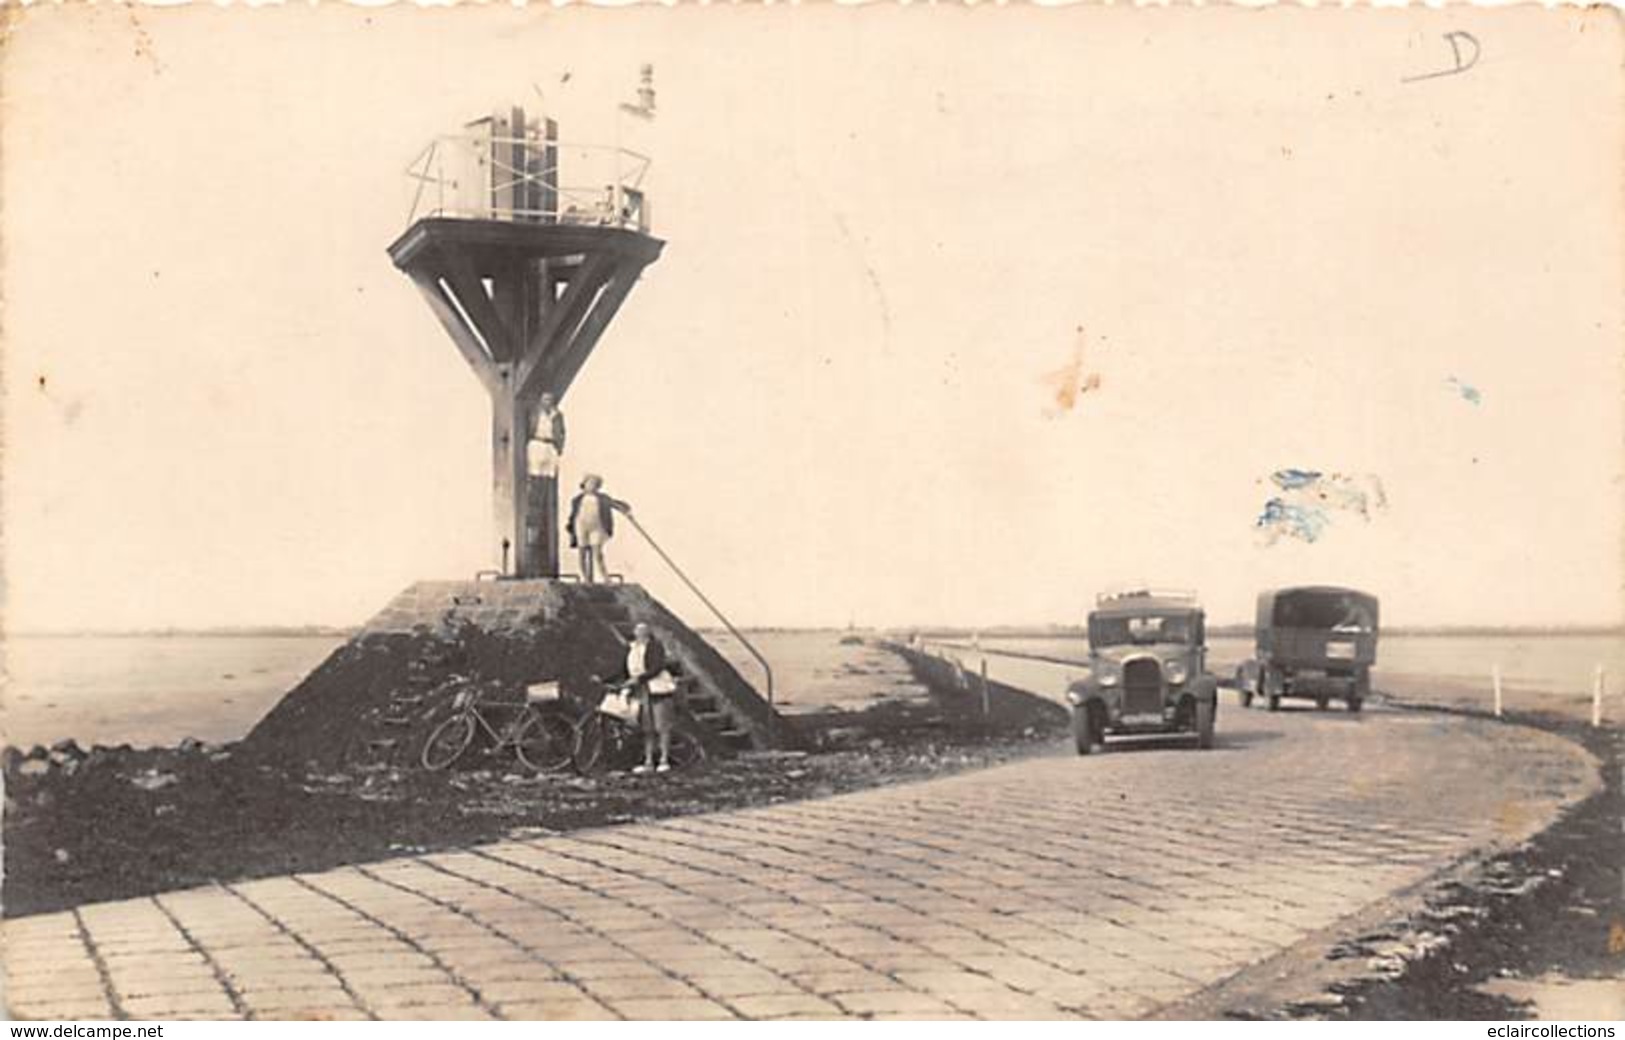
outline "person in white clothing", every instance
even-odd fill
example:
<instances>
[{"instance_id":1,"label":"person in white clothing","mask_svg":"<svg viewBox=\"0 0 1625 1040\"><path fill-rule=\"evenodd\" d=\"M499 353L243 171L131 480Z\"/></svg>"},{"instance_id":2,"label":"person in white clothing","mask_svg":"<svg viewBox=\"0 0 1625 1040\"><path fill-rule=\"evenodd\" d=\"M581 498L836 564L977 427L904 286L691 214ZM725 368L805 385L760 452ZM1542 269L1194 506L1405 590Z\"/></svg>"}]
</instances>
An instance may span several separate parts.
<instances>
[{"instance_id":1,"label":"person in white clothing","mask_svg":"<svg viewBox=\"0 0 1625 1040\"><path fill-rule=\"evenodd\" d=\"M644 739L644 762L634 769L634 773L665 772L670 770L670 751L671 735L675 720L675 688L666 672L667 658L663 645L653 636L648 623L638 622L634 627L632 640L628 646L626 669L628 676L625 685L633 690L638 699L640 723ZM658 744L659 764L655 764L655 751Z\"/></svg>"},{"instance_id":2,"label":"person in white clothing","mask_svg":"<svg viewBox=\"0 0 1625 1040\"><path fill-rule=\"evenodd\" d=\"M631 508L628 503L615 499L602 491L603 479L595 474L588 474L582 481L581 490L572 498L567 526L571 546L579 550L582 581L590 583L608 573L603 547L614 532L614 511L619 511L630 514Z\"/></svg>"},{"instance_id":3,"label":"person in white clothing","mask_svg":"<svg viewBox=\"0 0 1625 1040\"><path fill-rule=\"evenodd\" d=\"M543 393L539 399L533 421L531 437L527 445L527 474L532 477L556 477L565 445L566 433L564 418L552 393Z\"/></svg>"}]
</instances>

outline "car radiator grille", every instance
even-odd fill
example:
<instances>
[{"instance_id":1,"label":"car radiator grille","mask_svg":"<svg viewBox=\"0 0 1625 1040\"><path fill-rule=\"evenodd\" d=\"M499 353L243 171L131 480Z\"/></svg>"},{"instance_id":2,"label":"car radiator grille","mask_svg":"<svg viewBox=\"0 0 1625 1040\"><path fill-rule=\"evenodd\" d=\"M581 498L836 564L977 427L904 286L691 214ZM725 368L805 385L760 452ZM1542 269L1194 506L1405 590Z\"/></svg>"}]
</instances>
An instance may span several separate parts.
<instances>
[{"instance_id":1,"label":"car radiator grille","mask_svg":"<svg viewBox=\"0 0 1625 1040\"><path fill-rule=\"evenodd\" d=\"M1162 677L1160 665L1155 660L1143 659L1129 662L1125 667L1123 675L1124 691L1124 713L1131 714L1160 713L1162 708Z\"/></svg>"}]
</instances>

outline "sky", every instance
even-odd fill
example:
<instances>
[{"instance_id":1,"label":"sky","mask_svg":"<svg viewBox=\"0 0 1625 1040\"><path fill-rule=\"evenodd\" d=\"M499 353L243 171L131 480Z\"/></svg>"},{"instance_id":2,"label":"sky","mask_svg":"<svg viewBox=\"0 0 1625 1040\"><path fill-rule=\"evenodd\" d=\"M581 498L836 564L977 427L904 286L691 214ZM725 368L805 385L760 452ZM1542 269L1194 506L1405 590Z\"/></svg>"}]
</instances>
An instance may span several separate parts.
<instances>
[{"instance_id":1,"label":"sky","mask_svg":"<svg viewBox=\"0 0 1625 1040\"><path fill-rule=\"evenodd\" d=\"M652 153L652 232L666 242L563 402L572 433L565 478L594 469L735 621L750 625L1075 624L1101 587L1142 583L1196 589L1216 621L1245 621L1260 588L1323 581L1373 590L1393 624L1615 624L1625 621L1625 403L1620 20L1603 11L1020 8L373 9L331 5L277 10L79 8L14 11L0 71L4 327L4 609L11 630L359 623L414 579L465 577L491 564L489 404L480 386L385 248L407 227L411 191L403 171L432 137L515 101L556 116L566 140L622 141ZM1271 538L1256 523L1283 467L1342 474L1373 494L1367 516L1333 508L1318 539ZM649 550L623 530L610 560L696 623L708 620ZM644 61L654 64L658 114L651 126L615 125ZM1415 78L1454 64L1446 32L1471 32L1480 58L1460 75Z\"/></svg>"}]
</instances>

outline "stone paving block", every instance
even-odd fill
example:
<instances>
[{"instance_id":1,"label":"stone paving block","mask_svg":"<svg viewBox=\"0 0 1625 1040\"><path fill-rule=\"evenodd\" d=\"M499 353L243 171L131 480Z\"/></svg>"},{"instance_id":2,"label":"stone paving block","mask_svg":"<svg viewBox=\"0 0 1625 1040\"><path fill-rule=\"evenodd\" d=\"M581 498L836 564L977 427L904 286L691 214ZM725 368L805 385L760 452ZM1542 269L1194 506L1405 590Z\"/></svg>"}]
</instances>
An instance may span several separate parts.
<instances>
[{"instance_id":1,"label":"stone paving block","mask_svg":"<svg viewBox=\"0 0 1625 1040\"><path fill-rule=\"evenodd\" d=\"M212 994L180 994L120 999L120 1005L129 1017L141 1019L165 1019L186 1016L199 1016L225 1018L239 1018L237 1010L229 999L222 993Z\"/></svg>"},{"instance_id":2,"label":"stone paving block","mask_svg":"<svg viewBox=\"0 0 1625 1040\"><path fill-rule=\"evenodd\" d=\"M182 970L189 966L205 967L207 963L202 954L189 948L148 953L140 952L109 953L102 957L110 972L128 971L139 972L154 970Z\"/></svg>"},{"instance_id":3,"label":"stone paving block","mask_svg":"<svg viewBox=\"0 0 1625 1040\"><path fill-rule=\"evenodd\" d=\"M566 990L578 993L583 992L573 983L566 982L555 976L550 978L517 978L496 980L478 979L466 980L468 985L476 991L484 1001L494 1003L531 1002L539 998L540 994L558 993Z\"/></svg>"},{"instance_id":4,"label":"stone paving block","mask_svg":"<svg viewBox=\"0 0 1625 1040\"><path fill-rule=\"evenodd\" d=\"M255 946L231 947L222 949L210 948L210 957L218 963L251 967L260 963L299 962L315 962L319 959L305 946L293 938L284 936Z\"/></svg>"},{"instance_id":5,"label":"stone paving block","mask_svg":"<svg viewBox=\"0 0 1625 1040\"><path fill-rule=\"evenodd\" d=\"M558 980L561 976L560 971L548 963L527 957L523 959L512 959L500 962L485 962L474 966L454 967L465 980L485 983L489 982L526 981L537 982Z\"/></svg>"},{"instance_id":6,"label":"stone paving block","mask_svg":"<svg viewBox=\"0 0 1625 1040\"><path fill-rule=\"evenodd\" d=\"M643 959L628 955L608 959L559 961L562 971L573 978L583 980L592 980L610 978L638 978L665 975L665 970Z\"/></svg>"},{"instance_id":7,"label":"stone paving block","mask_svg":"<svg viewBox=\"0 0 1625 1040\"><path fill-rule=\"evenodd\" d=\"M383 988L369 988L351 987L360 1003L381 1017L411 1017L408 1009L420 1006L443 1006L475 1002L470 991L451 983L437 983Z\"/></svg>"},{"instance_id":8,"label":"stone paving block","mask_svg":"<svg viewBox=\"0 0 1625 1040\"><path fill-rule=\"evenodd\" d=\"M522 970L528 970L527 966L539 964L539 959L523 948L513 943L504 943L500 946L467 947L448 950L434 949L434 957L447 969L460 974L490 970L500 970L507 966L515 966Z\"/></svg>"},{"instance_id":9,"label":"stone paving block","mask_svg":"<svg viewBox=\"0 0 1625 1040\"><path fill-rule=\"evenodd\" d=\"M452 976L434 964L418 965L372 967L340 971L339 975L345 984L357 991L365 990L372 992L422 986L435 986L452 982Z\"/></svg>"},{"instance_id":10,"label":"stone paving block","mask_svg":"<svg viewBox=\"0 0 1625 1040\"><path fill-rule=\"evenodd\" d=\"M502 1016L509 1019L593 1020L613 1019L618 1017L606 1006L575 986L559 983L543 983L531 987L523 997L497 1000L498 1009Z\"/></svg>"},{"instance_id":11,"label":"stone paving block","mask_svg":"<svg viewBox=\"0 0 1625 1040\"><path fill-rule=\"evenodd\" d=\"M252 1015L260 1019L286 1017L306 1018L316 1013L357 1010L357 1005L342 989L336 987L296 990L275 990L242 994L241 1000Z\"/></svg>"},{"instance_id":12,"label":"stone paving block","mask_svg":"<svg viewBox=\"0 0 1625 1040\"><path fill-rule=\"evenodd\" d=\"M431 966L433 962L429 954L407 942L396 940L379 941L373 940L365 944L333 946L325 943L317 947L320 958L340 970L365 970L370 968L415 967Z\"/></svg>"},{"instance_id":13,"label":"stone paving block","mask_svg":"<svg viewBox=\"0 0 1625 1040\"><path fill-rule=\"evenodd\" d=\"M261 1016L253 1016L256 1020L265 1021L325 1022L334 1021L370 1021L373 1017L366 1012L352 1006L310 1008L297 1011L277 1012Z\"/></svg>"},{"instance_id":14,"label":"stone paving block","mask_svg":"<svg viewBox=\"0 0 1625 1040\"><path fill-rule=\"evenodd\" d=\"M244 993L266 991L301 989L323 987L337 981L335 975L318 964L312 962L239 974L227 973L226 980L236 991Z\"/></svg>"},{"instance_id":15,"label":"stone paving block","mask_svg":"<svg viewBox=\"0 0 1625 1040\"><path fill-rule=\"evenodd\" d=\"M0 924L0 936L7 947L24 946L37 942L50 943L77 939L80 934L80 924L72 913L49 913L35 916L9 919Z\"/></svg>"},{"instance_id":16,"label":"stone paving block","mask_svg":"<svg viewBox=\"0 0 1625 1040\"><path fill-rule=\"evenodd\" d=\"M152 998L176 996L212 995L225 994L225 989L213 974L189 975L178 974L168 975L159 974L143 980L119 979L115 977L113 990L121 1003L134 998Z\"/></svg>"},{"instance_id":17,"label":"stone paving block","mask_svg":"<svg viewBox=\"0 0 1625 1040\"><path fill-rule=\"evenodd\" d=\"M491 1020L497 1017L474 1003L453 1002L415 1005L398 1013L387 1016L401 1019L435 1021L480 1021Z\"/></svg>"},{"instance_id":18,"label":"stone paving block","mask_svg":"<svg viewBox=\"0 0 1625 1040\"><path fill-rule=\"evenodd\" d=\"M1068 973L1026 956L1009 954L990 956L968 956L956 958L961 963L1017 989L1026 991L1058 981L1063 982L1072 976Z\"/></svg>"},{"instance_id":19,"label":"stone paving block","mask_svg":"<svg viewBox=\"0 0 1625 1040\"><path fill-rule=\"evenodd\" d=\"M939 970L934 971L900 972L895 977L897 981L908 988L917 989L939 996L951 998L955 994L975 994L977 1001L1004 995L1017 995L1009 986L999 980L983 975L965 971Z\"/></svg>"},{"instance_id":20,"label":"stone paving block","mask_svg":"<svg viewBox=\"0 0 1625 1040\"><path fill-rule=\"evenodd\" d=\"M731 998L728 1002L742 1015L751 1019L762 1020L779 1019L793 1016L805 1018L832 1018L845 1017L842 1008L833 1002L809 994L793 993L755 995L742 995Z\"/></svg>"},{"instance_id":21,"label":"stone paving block","mask_svg":"<svg viewBox=\"0 0 1625 1040\"><path fill-rule=\"evenodd\" d=\"M219 980L204 968L194 972L178 972L172 973L156 970L149 974L139 975L120 974L112 976L112 988L119 998L142 996L155 996L179 993L212 993L225 992Z\"/></svg>"},{"instance_id":22,"label":"stone paving block","mask_svg":"<svg viewBox=\"0 0 1625 1040\"><path fill-rule=\"evenodd\" d=\"M254 930L246 929L234 930L227 932L213 932L206 930L193 930L192 939L201 947L208 950L212 953L229 950L248 949L261 949L283 939L283 933L267 924L263 929Z\"/></svg>"},{"instance_id":23,"label":"stone paving block","mask_svg":"<svg viewBox=\"0 0 1625 1040\"><path fill-rule=\"evenodd\" d=\"M803 988L788 978L764 971L753 974L708 974L687 976L687 981L709 996L731 1001L735 998L747 996L764 996L804 992Z\"/></svg>"},{"instance_id":24,"label":"stone paving block","mask_svg":"<svg viewBox=\"0 0 1625 1040\"><path fill-rule=\"evenodd\" d=\"M624 959L633 955L617 943L598 937L551 933L527 937L526 944L533 954L555 963L567 963L582 961Z\"/></svg>"},{"instance_id":25,"label":"stone paving block","mask_svg":"<svg viewBox=\"0 0 1625 1040\"><path fill-rule=\"evenodd\" d=\"M119 939L92 938L98 953L105 958L142 958L182 956L193 952L193 947L179 932L168 935L142 935Z\"/></svg>"},{"instance_id":26,"label":"stone paving block","mask_svg":"<svg viewBox=\"0 0 1625 1040\"><path fill-rule=\"evenodd\" d=\"M891 953L867 956L862 960L866 967L879 972L893 975L904 972L917 971L928 971L945 967L943 958L922 951L917 953Z\"/></svg>"},{"instance_id":27,"label":"stone paving block","mask_svg":"<svg viewBox=\"0 0 1625 1040\"><path fill-rule=\"evenodd\" d=\"M74 979L55 985L32 985L25 987L7 987L4 996L8 1004L20 1006L33 1006L101 1004L106 1002L105 988L99 980L89 981Z\"/></svg>"},{"instance_id":28,"label":"stone paving block","mask_svg":"<svg viewBox=\"0 0 1625 1040\"><path fill-rule=\"evenodd\" d=\"M0 995L12 1002L37 1003L58 1000L101 999L105 991L102 980L96 976L71 975L61 978L54 978L47 976L33 977L22 983L10 982L0 991Z\"/></svg>"},{"instance_id":29,"label":"stone paving block","mask_svg":"<svg viewBox=\"0 0 1625 1040\"><path fill-rule=\"evenodd\" d=\"M978 938L956 938L925 938L919 940L914 944L923 949L947 958L957 959L967 956L999 956L1008 952L1008 948L990 939Z\"/></svg>"},{"instance_id":30,"label":"stone paving block","mask_svg":"<svg viewBox=\"0 0 1625 1040\"><path fill-rule=\"evenodd\" d=\"M945 1001L929 995L898 988L888 990L843 992L832 995L830 999L852 1014L889 1014L903 1016L929 1015L943 1013L954 1013L961 1010L952 1006Z\"/></svg>"},{"instance_id":31,"label":"stone paving block","mask_svg":"<svg viewBox=\"0 0 1625 1040\"><path fill-rule=\"evenodd\" d=\"M701 995L694 987L678 979L664 975L656 976L614 977L584 980L580 984L593 996L617 1006L620 999L688 998Z\"/></svg>"},{"instance_id":32,"label":"stone paving block","mask_svg":"<svg viewBox=\"0 0 1625 1040\"><path fill-rule=\"evenodd\" d=\"M833 970L823 967L808 971L790 973L793 979L808 990L822 995L869 990L883 990L897 988L897 983L886 975L854 966L848 970Z\"/></svg>"},{"instance_id":33,"label":"stone paving block","mask_svg":"<svg viewBox=\"0 0 1625 1040\"><path fill-rule=\"evenodd\" d=\"M111 938L116 936L165 935L173 933L174 926L156 903L149 899L128 900L128 901L87 905L79 908L77 912L85 930L93 936L101 934Z\"/></svg>"},{"instance_id":34,"label":"stone paving block","mask_svg":"<svg viewBox=\"0 0 1625 1040\"><path fill-rule=\"evenodd\" d=\"M815 953L782 955L774 954L758 954L753 958L759 965L783 975L793 976L826 971L870 970L860 962L826 951L820 951Z\"/></svg>"},{"instance_id":35,"label":"stone paving block","mask_svg":"<svg viewBox=\"0 0 1625 1040\"><path fill-rule=\"evenodd\" d=\"M35 986L57 982L100 982L100 972L89 956L75 953L68 956L41 956L27 961L5 950L6 957L4 977L7 988Z\"/></svg>"},{"instance_id":36,"label":"stone paving block","mask_svg":"<svg viewBox=\"0 0 1625 1040\"><path fill-rule=\"evenodd\" d=\"M13 1018L31 1020L49 1019L110 1020L114 1017L111 1006L104 998L78 997L70 999L52 999L40 1002L17 1001L8 997L6 1010Z\"/></svg>"},{"instance_id":37,"label":"stone paving block","mask_svg":"<svg viewBox=\"0 0 1625 1040\"><path fill-rule=\"evenodd\" d=\"M731 957L736 955L733 950L695 939L640 942L626 941L624 945L633 954L658 963L676 964L703 961L716 956Z\"/></svg>"},{"instance_id":38,"label":"stone paving block","mask_svg":"<svg viewBox=\"0 0 1625 1040\"><path fill-rule=\"evenodd\" d=\"M702 997L617 999L611 1002L611 1006L626 1019L636 1021L661 1021L730 1020L738 1017L723 1005Z\"/></svg>"}]
</instances>

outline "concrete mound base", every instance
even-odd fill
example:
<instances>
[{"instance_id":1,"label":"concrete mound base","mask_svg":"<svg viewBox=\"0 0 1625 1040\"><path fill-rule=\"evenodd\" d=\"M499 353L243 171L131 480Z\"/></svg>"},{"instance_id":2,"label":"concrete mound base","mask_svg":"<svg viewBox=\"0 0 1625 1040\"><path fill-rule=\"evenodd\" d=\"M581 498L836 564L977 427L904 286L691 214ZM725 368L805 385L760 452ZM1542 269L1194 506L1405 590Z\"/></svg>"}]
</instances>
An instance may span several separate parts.
<instances>
[{"instance_id":1,"label":"concrete mound base","mask_svg":"<svg viewBox=\"0 0 1625 1040\"><path fill-rule=\"evenodd\" d=\"M455 675L500 684L516 694L528 683L555 680L581 708L599 692L592 675L615 676L622 672L627 639L635 622L648 622L690 683L685 700L688 712L714 749L763 748L785 743L790 730L751 685L709 644L638 585L591 585L553 580L418 583L406 589L270 711L243 740L243 752L272 761L333 769L359 764L413 765L429 733L451 710L450 695L436 689Z\"/></svg>"}]
</instances>

